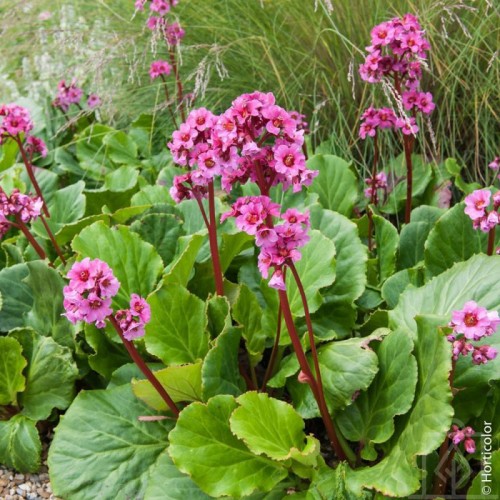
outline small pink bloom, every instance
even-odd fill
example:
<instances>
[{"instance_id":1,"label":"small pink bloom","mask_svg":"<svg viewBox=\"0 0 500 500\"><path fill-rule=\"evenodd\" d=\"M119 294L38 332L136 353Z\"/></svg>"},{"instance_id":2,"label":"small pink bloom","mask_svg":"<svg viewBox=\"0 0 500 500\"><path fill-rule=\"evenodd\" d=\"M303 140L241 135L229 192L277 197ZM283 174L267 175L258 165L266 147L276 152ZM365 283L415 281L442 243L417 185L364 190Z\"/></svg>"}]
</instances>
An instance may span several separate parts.
<instances>
[{"instance_id":1,"label":"small pink bloom","mask_svg":"<svg viewBox=\"0 0 500 500\"><path fill-rule=\"evenodd\" d=\"M151 312L149 304L143 298L136 294L132 294L130 304L130 310L133 316L138 316L143 323L149 323L151 316Z\"/></svg>"},{"instance_id":2,"label":"small pink bloom","mask_svg":"<svg viewBox=\"0 0 500 500\"><path fill-rule=\"evenodd\" d=\"M419 128L414 117L408 117L404 118L398 118L396 122L396 127L400 128L404 135L413 135L418 134Z\"/></svg>"},{"instance_id":3,"label":"small pink bloom","mask_svg":"<svg viewBox=\"0 0 500 500\"><path fill-rule=\"evenodd\" d=\"M88 96L87 103L88 107L92 109L97 107L101 105L101 100L97 94L92 94Z\"/></svg>"},{"instance_id":4,"label":"small pink bloom","mask_svg":"<svg viewBox=\"0 0 500 500\"><path fill-rule=\"evenodd\" d=\"M466 207L464 211L473 221L481 218L485 216L487 207L490 203L491 195L490 191L483 189L481 190L477 190L467 196L465 200Z\"/></svg>"},{"instance_id":5,"label":"small pink bloom","mask_svg":"<svg viewBox=\"0 0 500 500\"><path fill-rule=\"evenodd\" d=\"M286 290L286 286L283 278L283 274L281 270L280 269L276 269L273 274L268 284L271 287L280 290Z\"/></svg>"},{"instance_id":6,"label":"small pink bloom","mask_svg":"<svg viewBox=\"0 0 500 500\"><path fill-rule=\"evenodd\" d=\"M463 309L452 312L452 319L451 323L455 332L464 334L467 339L478 340L487 334L487 328L490 327L491 322L488 316L488 312L485 308L481 307L474 301L469 301L464 304Z\"/></svg>"},{"instance_id":7,"label":"small pink bloom","mask_svg":"<svg viewBox=\"0 0 500 500\"><path fill-rule=\"evenodd\" d=\"M162 75L168 76L171 72L171 68L170 64L166 61L162 60L152 61L149 72L151 79L159 78Z\"/></svg>"},{"instance_id":8,"label":"small pink bloom","mask_svg":"<svg viewBox=\"0 0 500 500\"><path fill-rule=\"evenodd\" d=\"M499 170L500 168L500 156L496 156L493 161L488 164L489 168L493 169L494 170Z\"/></svg>"}]
</instances>

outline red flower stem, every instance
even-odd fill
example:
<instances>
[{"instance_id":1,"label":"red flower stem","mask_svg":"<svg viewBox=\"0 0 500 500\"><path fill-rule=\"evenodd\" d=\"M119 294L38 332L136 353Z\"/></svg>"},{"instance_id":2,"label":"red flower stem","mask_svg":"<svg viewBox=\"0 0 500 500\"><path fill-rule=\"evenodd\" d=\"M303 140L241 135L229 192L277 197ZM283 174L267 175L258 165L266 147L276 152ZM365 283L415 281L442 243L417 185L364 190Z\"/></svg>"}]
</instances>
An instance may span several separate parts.
<instances>
[{"instance_id":1,"label":"red flower stem","mask_svg":"<svg viewBox=\"0 0 500 500\"><path fill-rule=\"evenodd\" d=\"M201 214L203 218L208 231L210 231L210 223L208 219L200 197L195 194L193 190L193 194L196 200L200 210Z\"/></svg>"},{"instance_id":2,"label":"red flower stem","mask_svg":"<svg viewBox=\"0 0 500 500\"><path fill-rule=\"evenodd\" d=\"M21 230L41 259L44 260L48 257L43 249L35 239L27 227L18 214L15 215L17 225Z\"/></svg>"},{"instance_id":3,"label":"red flower stem","mask_svg":"<svg viewBox=\"0 0 500 500\"><path fill-rule=\"evenodd\" d=\"M281 330L282 314L281 305L279 305L278 309L277 330L275 340L267 368L264 377L261 389L261 392L265 392L267 388L267 383L273 373L279 347L279 343L281 334Z\"/></svg>"},{"instance_id":4,"label":"red flower stem","mask_svg":"<svg viewBox=\"0 0 500 500\"><path fill-rule=\"evenodd\" d=\"M443 495L446 489L448 479L447 472L452 461L456 449L449 450L449 439L447 434L439 450L439 467L434 477L433 490L433 494L439 496ZM453 396L453 383L456 366L456 360L452 358L452 368L449 375L449 384Z\"/></svg>"},{"instance_id":5,"label":"red flower stem","mask_svg":"<svg viewBox=\"0 0 500 500\"><path fill-rule=\"evenodd\" d=\"M164 89L165 93L167 106L172 119L174 125L177 130L178 128L177 121L174 113L172 107L170 100L170 96L168 88L167 82L164 75L160 75L160 76L163 82Z\"/></svg>"},{"instance_id":6,"label":"red flower stem","mask_svg":"<svg viewBox=\"0 0 500 500\"><path fill-rule=\"evenodd\" d=\"M210 222L208 230L209 232L209 240L212 259L214 273L214 277L217 295L224 296L223 275L220 260L217 238L217 227L215 209L215 195L213 181L210 181L208 185L209 203L209 214Z\"/></svg>"},{"instance_id":7,"label":"red flower stem","mask_svg":"<svg viewBox=\"0 0 500 500\"><path fill-rule=\"evenodd\" d=\"M338 458L343 461L348 459L338 439L327 407L324 398L321 397L319 388L310 368L295 327L286 291L278 290L281 307L293 347L301 368L307 379L307 382L312 391L319 408L330 442Z\"/></svg>"},{"instance_id":8,"label":"red flower stem","mask_svg":"<svg viewBox=\"0 0 500 500\"><path fill-rule=\"evenodd\" d=\"M60 258L62 263L65 265L66 261L58 244L44 216L41 213L40 218L51 241L57 253Z\"/></svg>"},{"instance_id":9,"label":"red flower stem","mask_svg":"<svg viewBox=\"0 0 500 500\"><path fill-rule=\"evenodd\" d=\"M15 136L14 139L17 143L24 163L26 167L28 175L38 196L42 199L43 203L43 210L46 216L50 218L50 214L48 210L47 205L33 171L32 165L27 156L19 136Z\"/></svg>"},{"instance_id":10,"label":"red flower stem","mask_svg":"<svg viewBox=\"0 0 500 500\"><path fill-rule=\"evenodd\" d=\"M405 159L406 163L407 171L407 193L406 197L405 218L405 224L410 222L412 203L413 170L412 159L411 157L413 148L413 143L414 141L412 137L404 135L403 139Z\"/></svg>"},{"instance_id":11,"label":"red flower stem","mask_svg":"<svg viewBox=\"0 0 500 500\"><path fill-rule=\"evenodd\" d=\"M487 255L493 255L494 250L495 236L496 226L495 226L489 230L488 238Z\"/></svg>"},{"instance_id":12,"label":"red flower stem","mask_svg":"<svg viewBox=\"0 0 500 500\"><path fill-rule=\"evenodd\" d=\"M378 136L379 135L375 134L374 139L374 156L371 176L372 186L372 191L370 199L370 205L376 204L376 189L374 189L376 185L375 180L377 173L377 168L379 156L378 141ZM369 206L367 210L368 222L368 248L370 252L373 246L372 242L373 220L372 213Z\"/></svg>"},{"instance_id":13,"label":"red flower stem","mask_svg":"<svg viewBox=\"0 0 500 500\"><path fill-rule=\"evenodd\" d=\"M178 408L165 389L149 368L141 357L133 343L125 338L121 328L115 318L111 314L108 318L120 337L124 345L132 359L159 394L177 418L180 412Z\"/></svg>"},{"instance_id":14,"label":"red flower stem","mask_svg":"<svg viewBox=\"0 0 500 500\"><path fill-rule=\"evenodd\" d=\"M348 447L347 443L339 440L330 414L327 407L322 380L317 350L315 342L311 318L305 293L304 288L299 275L292 261L288 263L291 270L298 288L302 300L305 316L312 356L316 374L316 382L318 395L319 399L318 403L327 431L331 428L329 434L332 444L335 443L334 448L340 459L340 456L337 450L341 450L345 458L341 459L355 460L353 453Z\"/></svg>"},{"instance_id":15,"label":"red flower stem","mask_svg":"<svg viewBox=\"0 0 500 500\"><path fill-rule=\"evenodd\" d=\"M180 80L179 70L176 59L174 50L169 47L169 54L171 63L174 73L176 81L177 87L177 97L179 105L181 116L183 123L186 119L184 107L184 102L183 87L181 79Z\"/></svg>"}]
</instances>

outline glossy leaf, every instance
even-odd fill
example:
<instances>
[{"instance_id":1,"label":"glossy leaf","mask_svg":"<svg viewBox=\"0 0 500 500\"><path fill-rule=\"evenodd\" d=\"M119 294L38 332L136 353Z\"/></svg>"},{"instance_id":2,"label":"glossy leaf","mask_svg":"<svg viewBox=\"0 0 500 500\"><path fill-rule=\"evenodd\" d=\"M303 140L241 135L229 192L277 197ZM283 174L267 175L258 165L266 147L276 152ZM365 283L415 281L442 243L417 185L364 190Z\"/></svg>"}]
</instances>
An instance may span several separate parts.
<instances>
[{"instance_id":1,"label":"glossy leaf","mask_svg":"<svg viewBox=\"0 0 500 500\"><path fill-rule=\"evenodd\" d=\"M152 294L148 299L151 309L151 321L146 327L146 334L145 339L147 350L152 354L156 356L167 365L176 365L195 362L204 357L208 350L207 318L205 312L205 303L181 286L174 284L167 284Z\"/></svg>"},{"instance_id":2,"label":"glossy leaf","mask_svg":"<svg viewBox=\"0 0 500 500\"><path fill-rule=\"evenodd\" d=\"M196 363L179 366L173 366L155 371L155 375L174 402L189 401L202 401L202 385L201 370L202 366L201 361ZM132 381L133 391L135 395L153 409L161 411L167 411L168 407L156 390L148 380Z\"/></svg>"},{"instance_id":3,"label":"glossy leaf","mask_svg":"<svg viewBox=\"0 0 500 500\"><path fill-rule=\"evenodd\" d=\"M79 394L56 429L54 439L50 448L48 461L52 488L57 496L79 500L94 498L109 500L132 498L141 498L144 494L150 469L167 446L167 434L174 424L168 420L153 422L140 422L138 416L154 415L152 411L132 394L130 385L124 385L109 390L83 391Z\"/></svg>"},{"instance_id":4,"label":"glossy leaf","mask_svg":"<svg viewBox=\"0 0 500 500\"><path fill-rule=\"evenodd\" d=\"M55 408L63 410L67 408L73 399L75 392L75 381L78 376L78 370L69 349L58 344L51 337L45 337L30 329L21 329L12 331L9 335L18 341L22 346L24 358L29 362L25 373L26 377L26 388L18 398L24 415L35 420L43 420L49 417L51 411Z\"/></svg>"},{"instance_id":5,"label":"glossy leaf","mask_svg":"<svg viewBox=\"0 0 500 500\"><path fill-rule=\"evenodd\" d=\"M240 497L251 494L254 490L269 491L287 476L287 471L282 465L267 458L255 455L230 431L229 418L238 405L232 396L218 396L211 399L207 404L193 403L182 411L175 427L169 435L170 445L168 452L181 472L188 474L203 491L212 497L229 496Z\"/></svg>"},{"instance_id":6,"label":"glossy leaf","mask_svg":"<svg viewBox=\"0 0 500 500\"><path fill-rule=\"evenodd\" d=\"M34 300L32 292L30 288L23 280L29 275L29 270L26 264L19 264L0 270L0 293L2 294L3 304L0 310L0 330L6 332L13 328L24 326L25 321L24 316L32 309Z\"/></svg>"},{"instance_id":7,"label":"glossy leaf","mask_svg":"<svg viewBox=\"0 0 500 500\"><path fill-rule=\"evenodd\" d=\"M338 157L333 155L315 155L307 161L307 168L320 171L318 175L314 180L310 189L312 191L319 194L319 201L324 208L333 210L349 217L356 202L358 197L358 184L355 175L350 169L350 164Z\"/></svg>"},{"instance_id":8,"label":"glossy leaf","mask_svg":"<svg viewBox=\"0 0 500 500\"><path fill-rule=\"evenodd\" d=\"M36 422L22 415L17 414L7 421L0 421L0 463L8 467L23 473L33 473L37 471L41 462L41 452L42 448L40 438L36 426Z\"/></svg>"},{"instance_id":9,"label":"glossy leaf","mask_svg":"<svg viewBox=\"0 0 500 500\"><path fill-rule=\"evenodd\" d=\"M17 393L23 391L25 387L25 378L23 374L23 370L28 363L22 354L22 347L16 339L5 337L0 337L0 405L9 405L17 402Z\"/></svg>"}]
</instances>

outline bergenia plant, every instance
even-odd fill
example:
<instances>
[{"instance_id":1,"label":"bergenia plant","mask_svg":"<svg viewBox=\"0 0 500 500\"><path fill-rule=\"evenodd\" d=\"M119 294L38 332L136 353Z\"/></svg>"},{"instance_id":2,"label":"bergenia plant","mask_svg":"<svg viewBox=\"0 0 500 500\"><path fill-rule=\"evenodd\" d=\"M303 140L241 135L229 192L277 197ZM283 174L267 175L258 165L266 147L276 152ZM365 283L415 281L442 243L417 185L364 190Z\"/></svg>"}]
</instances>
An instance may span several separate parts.
<instances>
[{"instance_id":1,"label":"bergenia plant","mask_svg":"<svg viewBox=\"0 0 500 500\"><path fill-rule=\"evenodd\" d=\"M393 18L374 27L371 31L371 45L367 47L368 54L359 69L362 79L370 83L380 83L391 100L394 104L394 108L369 108L362 114L359 134L361 138L372 137L374 141L374 158L371 179L373 185L376 181L379 152L378 133L382 130L389 130L401 133L407 170L407 191L405 213L405 222L409 223L412 206L413 178L412 156L416 136L419 131L418 116L431 114L435 107L431 93L420 91L422 71L430 46L423 30L416 17L408 13L401 18ZM370 193L370 203L374 203L373 193Z\"/></svg>"}]
</instances>

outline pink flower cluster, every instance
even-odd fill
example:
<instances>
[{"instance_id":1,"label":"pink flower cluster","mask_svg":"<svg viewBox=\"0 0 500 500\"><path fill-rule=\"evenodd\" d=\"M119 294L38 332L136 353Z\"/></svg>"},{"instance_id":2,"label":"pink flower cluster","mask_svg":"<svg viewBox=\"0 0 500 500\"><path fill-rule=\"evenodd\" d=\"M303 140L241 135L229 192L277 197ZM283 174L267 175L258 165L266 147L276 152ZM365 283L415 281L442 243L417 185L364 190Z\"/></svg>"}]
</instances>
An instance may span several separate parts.
<instances>
[{"instance_id":1,"label":"pink flower cluster","mask_svg":"<svg viewBox=\"0 0 500 500\"><path fill-rule=\"evenodd\" d=\"M27 109L21 106L14 104L8 104L0 106L0 117L2 118L2 122L0 125L0 144L2 144L2 139L10 136L15 137L21 134L27 135L33 128L33 123Z\"/></svg>"},{"instance_id":2,"label":"pink flower cluster","mask_svg":"<svg viewBox=\"0 0 500 500\"><path fill-rule=\"evenodd\" d=\"M387 129L400 130L405 135L415 135L419 130L416 120L416 113L430 114L436 108L431 93L418 91L422 74L422 64L430 47L423 31L415 16L407 14L401 18L395 18L374 27L371 32L371 45L367 48L368 54L365 59L365 63L360 66L360 74L363 79L371 83L377 83L390 76L394 81L394 88L405 110L410 111L413 116L396 116L395 112L389 108L374 109L369 107L363 115L359 134L362 139L375 136L378 129Z\"/></svg>"},{"instance_id":3,"label":"pink flower cluster","mask_svg":"<svg viewBox=\"0 0 500 500\"><path fill-rule=\"evenodd\" d=\"M448 436L452 441L455 446L456 446L462 442L464 442L464 447L467 453L471 454L475 452L476 448L474 440L472 439L475 433L474 429L469 426L465 427L461 429L456 425L452 425L452 429L449 433Z\"/></svg>"},{"instance_id":4,"label":"pink flower cluster","mask_svg":"<svg viewBox=\"0 0 500 500\"><path fill-rule=\"evenodd\" d=\"M63 304L66 311L65 315L73 324L80 320L90 324L95 323L96 328L103 328L107 317L112 314L111 303L112 299L118 292L120 284L107 264L99 259L92 260L86 258L79 262L75 262L67 276L70 280L69 286L64 287L64 300Z\"/></svg>"},{"instance_id":5,"label":"pink flower cluster","mask_svg":"<svg viewBox=\"0 0 500 500\"><path fill-rule=\"evenodd\" d=\"M453 327L453 333L447 337L452 344L453 359L457 360L460 355L466 356L472 351L472 362L477 365L484 364L493 359L497 356L497 351L493 347L486 345L477 347L471 344L468 340L478 341L484 337L493 335L500 324L500 318L497 311L490 311L480 306L474 301L467 301L461 310L452 312L452 319L448 326Z\"/></svg>"},{"instance_id":6,"label":"pink flower cluster","mask_svg":"<svg viewBox=\"0 0 500 500\"><path fill-rule=\"evenodd\" d=\"M310 185L317 172L306 169L305 158L302 149L304 141L304 125L302 116L295 112L289 112L277 105L273 93L256 92L245 94L237 98L229 109L218 117L204 108L193 110L187 119L173 135L172 141L168 145L176 164L189 167L191 171L182 178L182 185L178 179L171 190L171 195L177 202L195 196L190 193L192 186L204 187L217 176L221 176L222 188L229 192L235 183L243 184L250 180L258 184L263 194L267 194L271 187L280 183L285 189L292 187L295 192L300 191L303 185Z\"/></svg>"},{"instance_id":7,"label":"pink flower cluster","mask_svg":"<svg viewBox=\"0 0 500 500\"><path fill-rule=\"evenodd\" d=\"M69 84L64 80L60 81L57 87L58 91L56 97L52 103L53 106L60 109L64 112L67 112L72 104L79 105L84 94L82 88L78 87L74 78ZM87 99L87 106L92 109L101 105L101 101L98 95L94 94L90 94Z\"/></svg>"},{"instance_id":8,"label":"pink flower cluster","mask_svg":"<svg viewBox=\"0 0 500 500\"><path fill-rule=\"evenodd\" d=\"M169 23L166 15L170 12L172 7L174 7L178 4L178 0L150 0L149 9L151 14L147 21L147 27L152 31L157 30L161 31L169 46L173 46L178 45L184 36L185 32L178 22ZM135 9L139 11L144 11L144 7L148 0L136 0L135 5Z\"/></svg>"},{"instance_id":9,"label":"pink flower cluster","mask_svg":"<svg viewBox=\"0 0 500 500\"><path fill-rule=\"evenodd\" d=\"M493 161L488 164L489 168L491 168L493 171L498 172L500 168L500 156L496 156ZM500 173L498 176L498 179L500 179Z\"/></svg>"},{"instance_id":10,"label":"pink flower cluster","mask_svg":"<svg viewBox=\"0 0 500 500\"><path fill-rule=\"evenodd\" d=\"M145 325L150 321L151 315L150 307L146 300L136 294L131 294L130 308L125 310L120 310L115 314L115 318L119 325L125 338L130 341L145 335Z\"/></svg>"},{"instance_id":11,"label":"pink flower cluster","mask_svg":"<svg viewBox=\"0 0 500 500\"><path fill-rule=\"evenodd\" d=\"M360 74L363 80L372 83L380 82L384 77L397 75L401 83L409 89L417 89L422 73L422 61L426 59L430 46L416 17L410 14L406 14L401 18L393 18L374 27L371 32L371 44L367 49L368 53L364 63L360 67Z\"/></svg>"},{"instance_id":12,"label":"pink flower cluster","mask_svg":"<svg viewBox=\"0 0 500 500\"><path fill-rule=\"evenodd\" d=\"M496 192L492 197L490 190L484 189L480 190L476 190L465 198L466 207L464 211L472 220L474 229L479 229L484 232L488 232L499 224L500 224L500 217L497 210L500 208L500 191ZM491 201L493 201L493 208L488 210Z\"/></svg>"},{"instance_id":13,"label":"pink flower cluster","mask_svg":"<svg viewBox=\"0 0 500 500\"><path fill-rule=\"evenodd\" d=\"M364 191L365 197L371 200L376 204L378 203L378 190L381 189L387 190L387 177L384 172L380 172L375 175L375 178L366 178L365 181L368 186Z\"/></svg>"},{"instance_id":14,"label":"pink flower cluster","mask_svg":"<svg viewBox=\"0 0 500 500\"><path fill-rule=\"evenodd\" d=\"M0 118L3 120L0 124L0 145L8 138L19 140L20 134L24 134L25 142L25 148L30 160L32 159L34 154L38 153L44 158L47 154L47 148L43 140L34 136L29 134L34 126L28 110L24 107L14 104L0 105Z\"/></svg>"},{"instance_id":15,"label":"pink flower cluster","mask_svg":"<svg viewBox=\"0 0 500 500\"><path fill-rule=\"evenodd\" d=\"M3 237L10 227L12 223L6 218L12 215L26 224L34 220L40 215L43 205L43 201L38 197L34 197L20 193L18 189L14 189L9 197L0 186L0 238Z\"/></svg>"},{"instance_id":16,"label":"pink flower cluster","mask_svg":"<svg viewBox=\"0 0 500 500\"><path fill-rule=\"evenodd\" d=\"M166 61L162 60L152 61L149 72L151 79L159 78L162 75L168 76L171 72L171 68L170 64Z\"/></svg>"},{"instance_id":17,"label":"pink flower cluster","mask_svg":"<svg viewBox=\"0 0 500 500\"><path fill-rule=\"evenodd\" d=\"M234 217L236 226L248 234L255 236L257 245L260 249L258 260L258 267L263 277L267 279L270 268L275 268L268 285L277 289L285 290L283 271L284 267L290 263L300 260L302 254L297 250L309 241L307 231L310 226L308 213L303 214L294 209L289 209L280 215L280 205L273 203L268 196L255 196L253 197L241 197L234 204L230 212L225 213L221 218L221 222L230 217ZM278 225L274 225L272 217L280 217L282 222Z\"/></svg>"}]
</instances>

